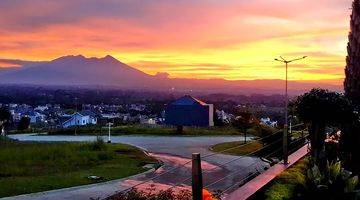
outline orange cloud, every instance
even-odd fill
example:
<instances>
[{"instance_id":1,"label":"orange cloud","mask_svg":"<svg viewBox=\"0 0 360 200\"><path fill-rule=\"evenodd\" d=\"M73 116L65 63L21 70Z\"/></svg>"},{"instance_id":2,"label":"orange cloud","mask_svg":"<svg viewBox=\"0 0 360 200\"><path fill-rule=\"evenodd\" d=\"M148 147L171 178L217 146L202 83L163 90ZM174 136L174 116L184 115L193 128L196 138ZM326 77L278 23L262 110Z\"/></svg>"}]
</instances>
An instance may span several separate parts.
<instances>
[{"instance_id":1,"label":"orange cloud","mask_svg":"<svg viewBox=\"0 0 360 200\"><path fill-rule=\"evenodd\" d=\"M351 0L319 0L315 1L301 0L238 1L234 0L224 1L142 1L138 0L108 1L81 0L71 1L29 1L25 0L20 3L13 1L0 1L0 58L7 58L33 60L49 60L63 55L74 54L83 54L87 56L102 56L110 53L120 60L148 73L167 72L173 77L222 78L234 80L239 79L284 79L284 69L279 63L273 62L273 58L279 55L290 57L308 55L310 58L290 66L290 80L342 80L345 62L347 35Z\"/></svg>"}]
</instances>

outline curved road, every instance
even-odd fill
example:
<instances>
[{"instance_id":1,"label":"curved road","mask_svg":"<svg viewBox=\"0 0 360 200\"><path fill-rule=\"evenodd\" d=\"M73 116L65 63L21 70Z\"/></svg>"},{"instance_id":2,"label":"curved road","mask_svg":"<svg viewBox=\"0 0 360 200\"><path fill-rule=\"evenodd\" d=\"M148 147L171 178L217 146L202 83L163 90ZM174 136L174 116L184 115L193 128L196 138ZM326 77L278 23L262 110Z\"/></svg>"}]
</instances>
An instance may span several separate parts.
<instances>
[{"instance_id":1,"label":"curved road","mask_svg":"<svg viewBox=\"0 0 360 200\"><path fill-rule=\"evenodd\" d=\"M181 165L190 160L192 153L200 153L202 156L210 154L209 147L218 143L236 141L241 141L245 138L241 136L145 136L135 135L127 136L112 136L112 143L124 143L139 147L147 151L155 157L164 162L163 166L155 171L153 171L132 177L98 184L88 185L51 191L17 196L4 199L28 199L35 200L62 199L87 200L91 198L104 198L118 191L125 189L157 175L175 166L181 166L181 167L154 180L138 186L139 189L145 189L154 186L158 189L164 189L187 180L176 188L187 188L191 185L191 181L189 180L191 168L191 163L182 167ZM223 190L231 186L236 186L236 184L250 173L256 170L262 171L265 165L260 159L253 157L240 157L221 154L218 154L202 159L203 177L205 186L221 178L225 179L211 186L207 189L214 190ZM94 136L49 136L25 134L13 135L9 137L23 141L49 141L53 142L60 141L92 141L97 138ZM231 172L234 175L227 177ZM239 159L233 162L230 162L235 159ZM105 141L108 138L104 137ZM228 162L230 163L223 165Z\"/></svg>"}]
</instances>

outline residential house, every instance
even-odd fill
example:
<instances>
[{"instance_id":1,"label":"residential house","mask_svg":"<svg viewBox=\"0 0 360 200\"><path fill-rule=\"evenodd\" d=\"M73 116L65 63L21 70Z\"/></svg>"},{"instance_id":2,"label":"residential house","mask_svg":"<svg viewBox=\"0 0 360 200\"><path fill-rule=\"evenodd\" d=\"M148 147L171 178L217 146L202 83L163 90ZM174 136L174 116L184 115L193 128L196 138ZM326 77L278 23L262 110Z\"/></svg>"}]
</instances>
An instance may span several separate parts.
<instances>
[{"instance_id":1,"label":"residential house","mask_svg":"<svg viewBox=\"0 0 360 200\"><path fill-rule=\"evenodd\" d=\"M277 121L273 121L268 117L266 118L262 118L260 119L261 123L262 124L267 125L272 127L276 127L277 125Z\"/></svg>"},{"instance_id":2,"label":"residential house","mask_svg":"<svg viewBox=\"0 0 360 200\"><path fill-rule=\"evenodd\" d=\"M155 118L151 118L146 116L141 115L140 118L140 124L153 125L157 124L156 123L156 119Z\"/></svg>"},{"instance_id":3,"label":"residential house","mask_svg":"<svg viewBox=\"0 0 360 200\"><path fill-rule=\"evenodd\" d=\"M33 124L43 122L45 121L45 115L41 114L38 112L33 111L29 111L23 114L25 115L22 116L30 118L30 123Z\"/></svg>"},{"instance_id":4,"label":"residential house","mask_svg":"<svg viewBox=\"0 0 360 200\"><path fill-rule=\"evenodd\" d=\"M65 119L62 123L61 121L62 125L63 128L67 128L73 126L82 126L86 125L97 124L97 118L95 114L90 111L81 111L83 112L78 112L70 116L64 116ZM65 118L67 117L68 119Z\"/></svg>"},{"instance_id":5,"label":"residential house","mask_svg":"<svg viewBox=\"0 0 360 200\"><path fill-rule=\"evenodd\" d=\"M216 110L215 113L216 111L216 115L217 119L222 120L220 121L227 124L232 123L230 122L234 119L234 115L226 113L224 110Z\"/></svg>"}]
</instances>

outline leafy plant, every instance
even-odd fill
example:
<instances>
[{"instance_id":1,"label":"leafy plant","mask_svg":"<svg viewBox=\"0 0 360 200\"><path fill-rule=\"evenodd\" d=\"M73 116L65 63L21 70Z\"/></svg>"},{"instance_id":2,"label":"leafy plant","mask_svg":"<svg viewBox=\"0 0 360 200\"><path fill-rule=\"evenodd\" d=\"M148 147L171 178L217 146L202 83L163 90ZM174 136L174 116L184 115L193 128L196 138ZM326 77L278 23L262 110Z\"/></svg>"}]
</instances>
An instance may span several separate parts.
<instances>
[{"instance_id":1,"label":"leafy plant","mask_svg":"<svg viewBox=\"0 0 360 200\"><path fill-rule=\"evenodd\" d=\"M311 168L307 170L307 176L306 193L307 199L314 199L318 198L325 199L355 199L355 196L359 194L359 193L356 189L359 183L358 176L353 176L351 172L344 170L340 161L339 162L331 163L328 162L325 170L320 170L317 165L312 166Z\"/></svg>"}]
</instances>

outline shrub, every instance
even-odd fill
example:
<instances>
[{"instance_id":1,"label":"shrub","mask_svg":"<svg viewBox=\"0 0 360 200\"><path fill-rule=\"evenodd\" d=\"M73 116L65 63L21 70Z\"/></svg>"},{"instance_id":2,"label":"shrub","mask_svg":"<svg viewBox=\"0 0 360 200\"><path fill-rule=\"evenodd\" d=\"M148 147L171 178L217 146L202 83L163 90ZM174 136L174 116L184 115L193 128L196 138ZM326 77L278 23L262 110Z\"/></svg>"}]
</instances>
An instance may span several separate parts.
<instances>
[{"instance_id":1,"label":"shrub","mask_svg":"<svg viewBox=\"0 0 360 200\"><path fill-rule=\"evenodd\" d=\"M146 191L140 191L136 189L131 189L130 191L126 192L122 192L112 196L106 199L107 200L190 200L192 199L191 192L187 190L182 190L176 193L172 190L168 190L164 191L154 192L154 188L150 188Z\"/></svg>"},{"instance_id":2,"label":"shrub","mask_svg":"<svg viewBox=\"0 0 360 200\"><path fill-rule=\"evenodd\" d=\"M351 172L347 171L342 168L341 162L331 163L331 164L327 163L325 170L321 171L316 165L312 166L307 172L307 186L306 195L310 198L316 198L323 199L321 198L330 199L355 199L355 195L359 195L359 191L354 191L358 186L358 176L353 176Z\"/></svg>"},{"instance_id":3,"label":"shrub","mask_svg":"<svg viewBox=\"0 0 360 200\"><path fill-rule=\"evenodd\" d=\"M192 200L192 194L190 190L183 189L176 192L174 190L170 189L163 191L156 191L155 186L153 185L145 191L141 191L136 189L132 189L128 191L122 192L119 193L107 198L106 200ZM216 191L214 192L219 192L214 194L204 189L203 190L203 200L218 200L220 195L220 192Z\"/></svg>"},{"instance_id":4,"label":"shrub","mask_svg":"<svg viewBox=\"0 0 360 200\"><path fill-rule=\"evenodd\" d=\"M88 144L87 145L90 150L97 151L101 151L106 149L106 145L104 141L101 137L97 137L96 141L92 142L91 142Z\"/></svg>"},{"instance_id":5,"label":"shrub","mask_svg":"<svg viewBox=\"0 0 360 200\"><path fill-rule=\"evenodd\" d=\"M309 160L305 159L303 160L298 162L297 164L280 174L274 182L274 183L265 193L265 199L270 200L279 200L294 199L295 196L302 191L306 184L306 171L308 167L308 161Z\"/></svg>"}]
</instances>

